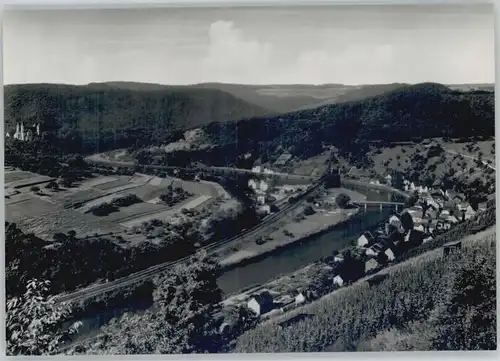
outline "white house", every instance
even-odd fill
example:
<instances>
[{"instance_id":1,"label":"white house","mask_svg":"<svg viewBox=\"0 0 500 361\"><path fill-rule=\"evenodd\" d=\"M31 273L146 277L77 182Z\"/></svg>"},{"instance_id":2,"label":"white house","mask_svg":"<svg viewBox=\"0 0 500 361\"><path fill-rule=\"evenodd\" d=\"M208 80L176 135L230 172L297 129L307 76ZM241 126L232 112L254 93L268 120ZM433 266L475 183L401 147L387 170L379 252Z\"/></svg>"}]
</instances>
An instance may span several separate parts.
<instances>
[{"instance_id":1,"label":"white house","mask_svg":"<svg viewBox=\"0 0 500 361\"><path fill-rule=\"evenodd\" d=\"M388 257L389 261L391 261L395 259L395 257L393 251L389 248L384 252L387 257Z\"/></svg>"},{"instance_id":2,"label":"white house","mask_svg":"<svg viewBox=\"0 0 500 361\"><path fill-rule=\"evenodd\" d=\"M271 210L270 205L264 204L266 205L263 205L259 207L259 211L266 214L270 214L271 212Z\"/></svg>"},{"instance_id":3,"label":"white house","mask_svg":"<svg viewBox=\"0 0 500 361\"><path fill-rule=\"evenodd\" d=\"M304 294L301 292L300 292L296 295L295 300L295 304L300 305L298 304L302 304L306 302L306 298Z\"/></svg>"},{"instance_id":4,"label":"white house","mask_svg":"<svg viewBox=\"0 0 500 361\"><path fill-rule=\"evenodd\" d=\"M358 238L357 243L358 247L363 247L368 245L369 243L369 241L365 235L363 234Z\"/></svg>"},{"instance_id":5,"label":"white house","mask_svg":"<svg viewBox=\"0 0 500 361\"><path fill-rule=\"evenodd\" d=\"M389 225L395 226L397 230L402 233L403 231L402 223L398 217L393 215L389 219Z\"/></svg>"},{"instance_id":6,"label":"white house","mask_svg":"<svg viewBox=\"0 0 500 361\"><path fill-rule=\"evenodd\" d=\"M256 190L258 186L257 187L257 183L254 179L250 179L248 182L248 186L254 190Z\"/></svg>"},{"instance_id":7,"label":"white house","mask_svg":"<svg viewBox=\"0 0 500 361\"><path fill-rule=\"evenodd\" d=\"M465 219L467 220L473 217L476 213L472 207L472 206L469 205L466 209L465 214Z\"/></svg>"},{"instance_id":8,"label":"white house","mask_svg":"<svg viewBox=\"0 0 500 361\"><path fill-rule=\"evenodd\" d=\"M257 202L262 205L265 204L265 196L263 195L258 195L257 198Z\"/></svg>"},{"instance_id":9,"label":"white house","mask_svg":"<svg viewBox=\"0 0 500 361\"><path fill-rule=\"evenodd\" d=\"M425 230L422 224L420 224L414 227L414 229L418 231L424 232Z\"/></svg>"},{"instance_id":10,"label":"white house","mask_svg":"<svg viewBox=\"0 0 500 361\"><path fill-rule=\"evenodd\" d=\"M265 192L267 191L269 187L267 182L263 180L261 180L259 184L259 189L260 191Z\"/></svg>"},{"instance_id":11,"label":"white house","mask_svg":"<svg viewBox=\"0 0 500 361\"><path fill-rule=\"evenodd\" d=\"M338 275L333 278L333 284L338 286L341 287L343 286L344 282L344 281L340 275Z\"/></svg>"},{"instance_id":12,"label":"white house","mask_svg":"<svg viewBox=\"0 0 500 361\"><path fill-rule=\"evenodd\" d=\"M264 314L268 312L272 309L274 303L272 297L270 293L265 291L253 296L247 303L247 307L256 313L256 315L260 315Z\"/></svg>"}]
</instances>

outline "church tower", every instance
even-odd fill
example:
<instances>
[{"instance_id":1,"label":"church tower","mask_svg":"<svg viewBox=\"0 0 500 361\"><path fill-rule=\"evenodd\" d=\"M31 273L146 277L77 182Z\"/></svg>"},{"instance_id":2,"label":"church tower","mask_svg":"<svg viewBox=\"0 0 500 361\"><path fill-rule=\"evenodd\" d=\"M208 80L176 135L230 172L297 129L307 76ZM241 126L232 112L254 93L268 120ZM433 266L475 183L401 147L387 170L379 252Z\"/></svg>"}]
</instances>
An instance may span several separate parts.
<instances>
[{"instance_id":1,"label":"church tower","mask_svg":"<svg viewBox=\"0 0 500 361\"><path fill-rule=\"evenodd\" d=\"M20 140L24 141L25 139L24 124L25 123L21 123L20 134Z\"/></svg>"}]
</instances>

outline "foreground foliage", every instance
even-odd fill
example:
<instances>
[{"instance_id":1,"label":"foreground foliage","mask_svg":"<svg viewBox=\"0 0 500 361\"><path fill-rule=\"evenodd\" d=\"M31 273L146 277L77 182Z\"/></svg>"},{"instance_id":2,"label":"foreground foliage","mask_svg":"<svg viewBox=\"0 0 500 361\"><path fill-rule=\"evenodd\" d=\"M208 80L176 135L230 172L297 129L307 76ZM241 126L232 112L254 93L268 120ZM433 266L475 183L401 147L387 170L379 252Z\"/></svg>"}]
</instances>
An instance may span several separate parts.
<instances>
[{"instance_id":1,"label":"foreground foliage","mask_svg":"<svg viewBox=\"0 0 500 361\"><path fill-rule=\"evenodd\" d=\"M219 332L220 322L214 315L220 311L219 303L222 299L222 294L216 282L217 265L203 256L198 255L192 259L187 266L179 266L168 272L161 280L154 292L154 310L149 310L142 314L126 315L118 319L113 320L110 324L102 328L102 332L97 339L87 342L74 348L70 353L77 354L138 354L169 353L196 353L217 352L221 347L222 338Z\"/></svg>"},{"instance_id":2,"label":"foreground foliage","mask_svg":"<svg viewBox=\"0 0 500 361\"><path fill-rule=\"evenodd\" d=\"M47 355L54 354L61 343L77 331L79 323L74 324L66 330L62 329L61 322L70 314L70 309L68 305L62 304L56 305L53 299L47 296L49 281L40 281L34 278L26 286L25 292L22 296L7 299L6 319L7 355L11 356L20 355Z\"/></svg>"}]
</instances>

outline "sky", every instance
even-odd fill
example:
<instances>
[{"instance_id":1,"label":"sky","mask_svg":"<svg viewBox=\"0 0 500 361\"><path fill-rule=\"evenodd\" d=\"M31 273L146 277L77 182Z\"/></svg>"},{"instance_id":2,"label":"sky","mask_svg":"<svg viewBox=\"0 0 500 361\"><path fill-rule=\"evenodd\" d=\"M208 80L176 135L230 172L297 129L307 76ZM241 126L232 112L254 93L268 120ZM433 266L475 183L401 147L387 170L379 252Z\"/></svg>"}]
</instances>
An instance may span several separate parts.
<instances>
[{"instance_id":1,"label":"sky","mask_svg":"<svg viewBox=\"0 0 500 361\"><path fill-rule=\"evenodd\" d=\"M428 81L450 84L494 82L494 18L492 5L420 6L357 6L218 8L163 8L159 9L6 11L4 15L4 83L52 83L83 84L108 81L131 81L167 84L191 84L209 82L252 84L312 84L341 83L345 84L416 83Z\"/></svg>"}]
</instances>

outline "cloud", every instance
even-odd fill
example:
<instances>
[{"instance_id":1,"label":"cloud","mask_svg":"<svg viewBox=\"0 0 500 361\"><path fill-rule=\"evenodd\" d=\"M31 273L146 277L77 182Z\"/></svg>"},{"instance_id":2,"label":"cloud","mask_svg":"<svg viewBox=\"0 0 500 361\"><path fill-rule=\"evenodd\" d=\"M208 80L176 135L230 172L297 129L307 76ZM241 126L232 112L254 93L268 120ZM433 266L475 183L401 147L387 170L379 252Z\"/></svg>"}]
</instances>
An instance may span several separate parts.
<instances>
[{"instance_id":1,"label":"cloud","mask_svg":"<svg viewBox=\"0 0 500 361\"><path fill-rule=\"evenodd\" d=\"M273 49L272 44L252 39L246 39L242 31L236 28L233 22L225 21L218 21L211 24L209 30L209 42L206 56L201 61L204 76L216 81L227 82L247 82L249 78L259 79L266 75L267 71L271 65L271 60Z\"/></svg>"}]
</instances>

